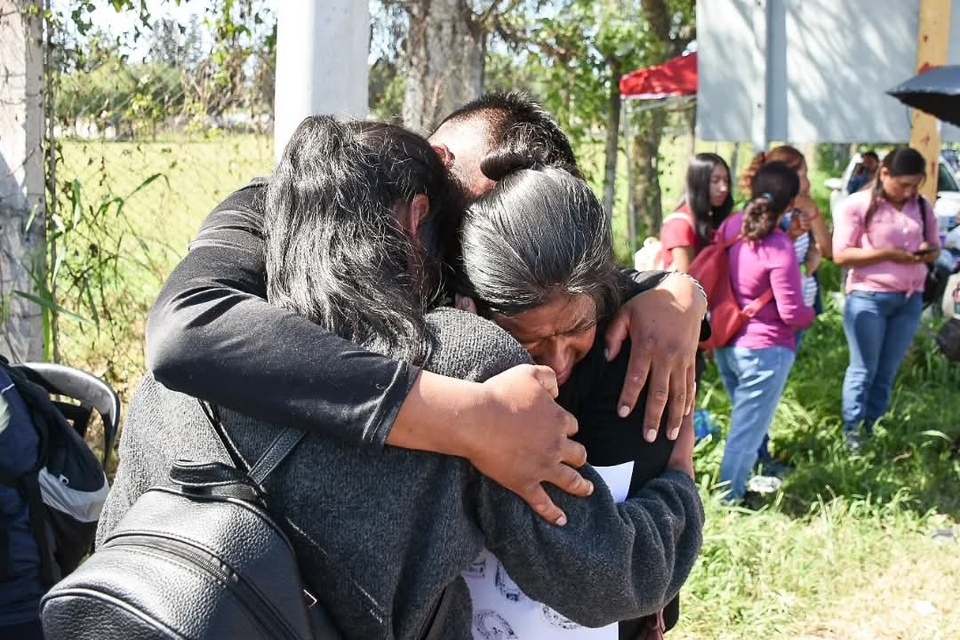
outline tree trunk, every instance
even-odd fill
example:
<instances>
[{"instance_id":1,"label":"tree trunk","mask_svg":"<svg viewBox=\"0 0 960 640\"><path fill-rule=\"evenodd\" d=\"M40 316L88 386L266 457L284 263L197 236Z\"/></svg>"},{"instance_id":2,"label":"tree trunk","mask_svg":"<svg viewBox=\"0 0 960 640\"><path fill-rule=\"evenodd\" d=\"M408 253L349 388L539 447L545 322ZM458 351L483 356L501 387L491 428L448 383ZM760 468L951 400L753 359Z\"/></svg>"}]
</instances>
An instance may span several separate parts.
<instances>
[{"instance_id":1,"label":"tree trunk","mask_svg":"<svg viewBox=\"0 0 960 640\"><path fill-rule=\"evenodd\" d=\"M622 74L620 66L614 61L610 61L610 87L608 97L608 110L606 126L605 169L603 184L603 206L608 218L612 219L615 197L616 172L619 149L621 102L619 87L619 79Z\"/></svg>"},{"instance_id":2,"label":"tree trunk","mask_svg":"<svg viewBox=\"0 0 960 640\"><path fill-rule=\"evenodd\" d=\"M688 158L692 158L695 154L696 130L695 132L696 120L696 102L692 102L683 114L686 127L686 149Z\"/></svg>"},{"instance_id":3,"label":"tree trunk","mask_svg":"<svg viewBox=\"0 0 960 640\"><path fill-rule=\"evenodd\" d=\"M426 133L432 131L447 114L480 95L482 88L484 39L482 30L476 24L469 3L465 0L419 0L405 4L410 20L407 46L408 60L403 110L403 124L416 131Z\"/></svg>"},{"instance_id":4,"label":"tree trunk","mask_svg":"<svg viewBox=\"0 0 960 640\"><path fill-rule=\"evenodd\" d=\"M0 341L0 353L14 360L42 360L44 339L41 311L37 305L17 293L36 295L45 273L43 141L43 59L41 22L42 8L39 0L0 0L0 54L4 67L4 80L0 85L0 173L0 294L3 306L2 337Z\"/></svg>"},{"instance_id":5,"label":"tree trunk","mask_svg":"<svg viewBox=\"0 0 960 640\"><path fill-rule=\"evenodd\" d=\"M663 217L661 193L658 168L659 148L663 130L666 120L666 111L658 108L640 113L637 133L632 141L635 172L634 199L636 204L636 228L640 236L659 232ZM647 233L641 233L640 229L645 229Z\"/></svg>"},{"instance_id":6,"label":"tree trunk","mask_svg":"<svg viewBox=\"0 0 960 640\"><path fill-rule=\"evenodd\" d=\"M668 113L658 108L641 113L637 136L633 140L636 179L634 195L637 209L637 231L644 225L648 233L659 233L662 220L662 199L658 170L659 148ZM655 41L650 45L652 63L662 62L681 53L695 35L695 30L682 29L678 34L673 31L674 16L666 0L641 0L642 9Z\"/></svg>"}]
</instances>

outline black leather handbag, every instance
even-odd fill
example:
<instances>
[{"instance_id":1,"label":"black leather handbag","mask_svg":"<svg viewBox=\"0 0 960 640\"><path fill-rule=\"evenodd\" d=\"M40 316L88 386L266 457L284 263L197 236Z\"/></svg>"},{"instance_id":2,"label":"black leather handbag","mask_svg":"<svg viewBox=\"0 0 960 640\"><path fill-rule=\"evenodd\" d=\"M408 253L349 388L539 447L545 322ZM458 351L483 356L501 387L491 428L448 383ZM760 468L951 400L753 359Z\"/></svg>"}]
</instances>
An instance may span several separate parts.
<instances>
[{"instance_id":1,"label":"black leather handbag","mask_svg":"<svg viewBox=\"0 0 960 640\"><path fill-rule=\"evenodd\" d=\"M954 316L943 325L936 336L936 342L941 352L950 360L956 362L960 362L960 317Z\"/></svg>"},{"instance_id":2,"label":"black leather handbag","mask_svg":"<svg viewBox=\"0 0 960 640\"><path fill-rule=\"evenodd\" d=\"M933 304L939 305L946 289L948 280L951 274L951 269L942 262L936 260L926 264L927 272L922 299L924 307ZM927 220L927 212L928 202L920 195L918 199L922 224L922 238L926 240Z\"/></svg>"},{"instance_id":3,"label":"black leather handbag","mask_svg":"<svg viewBox=\"0 0 960 640\"><path fill-rule=\"evenodd\" d=\"M265 507L262 485L267 476L282 463L304 436L304 432L289 428L279 433L262 457L246 473L222 427L205 405L208 418L235 463L176 461L170 473L171 486L155 486L142 495L96 552L41 600L41 616L46 640L131 640L162 638L216 639L339 640L341 636L319 602L304 590L292 544Z\"/></svg>"}]
</instances>

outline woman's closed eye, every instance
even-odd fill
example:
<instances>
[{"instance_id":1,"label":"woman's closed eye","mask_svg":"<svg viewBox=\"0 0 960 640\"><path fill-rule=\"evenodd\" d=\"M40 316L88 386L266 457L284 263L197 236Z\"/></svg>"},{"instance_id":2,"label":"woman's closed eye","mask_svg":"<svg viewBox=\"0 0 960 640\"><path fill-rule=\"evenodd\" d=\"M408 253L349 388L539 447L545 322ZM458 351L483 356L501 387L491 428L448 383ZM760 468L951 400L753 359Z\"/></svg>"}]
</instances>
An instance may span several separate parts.
<instances>
[{"instance_id":1,"label":"woman's closed eye","mask_svg":"<svg viewBox=\"0 0 960 640\"><path fill-rule=\"evenodd\" d=\"M572 337L581 335L594 329L597 325L597 319L584 321L567 330L556 332L549 335L525 337L521 335L515 336L522 346L528 350L533 349L545 342L555 338Z\"/></svg>"}]
</instances>

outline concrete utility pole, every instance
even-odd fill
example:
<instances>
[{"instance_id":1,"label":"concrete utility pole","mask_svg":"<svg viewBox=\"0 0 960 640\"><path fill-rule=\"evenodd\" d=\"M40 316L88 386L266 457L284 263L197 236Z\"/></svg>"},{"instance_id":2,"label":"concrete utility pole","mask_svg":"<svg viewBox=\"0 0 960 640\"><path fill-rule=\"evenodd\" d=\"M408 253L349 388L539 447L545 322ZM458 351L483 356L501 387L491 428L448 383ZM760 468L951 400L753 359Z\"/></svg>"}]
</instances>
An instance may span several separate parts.
<instances>
[{"instance_id":1,"label":"concrete utility pole","mask_svg":"<svg viewBox=\"0 0 960 640\"><path fill-rule=\"evenodd\" d=\"M42 8L39 0L0 0L0 153L0 306L0 331L0 353L14 360L41 360L43 355L43 328L40 307L14 292L35 292L35 278L44 274L44 168L42 146L43 118L43 83ZM32 215L33 223L26 228Z\"/></svg>"},{"instance_id":2,"label":"concrete utility pole","mask_svg":"<svg viewBox=\"0 0 960 640\"><path fill-rule=\"evenodd\" d=\"M370 29L369 5L367 0L285 0L280 4L278 19L277 64L275 91L275 154L278 159L292 133L305 117L316 114L333 114L365 117L368 113L368 64Z\"/></svg>"},{"instance_id":3,"label":"concrete utility pole","mask_svg":"<svg viewBox=\"0 0 960 640\"><path fill-rule=\"evenodd\" d=\"M917 41L916 68L918 74L930 68L946 64L949 45L951 0L920 0ZM931 202L935 201L938 188L938 171L941 140L938 119L913 108L911 123L911 136L910 145L918 150L927 161L927 179L920 189L921 193Z\"/></svg>"}]
</instances>

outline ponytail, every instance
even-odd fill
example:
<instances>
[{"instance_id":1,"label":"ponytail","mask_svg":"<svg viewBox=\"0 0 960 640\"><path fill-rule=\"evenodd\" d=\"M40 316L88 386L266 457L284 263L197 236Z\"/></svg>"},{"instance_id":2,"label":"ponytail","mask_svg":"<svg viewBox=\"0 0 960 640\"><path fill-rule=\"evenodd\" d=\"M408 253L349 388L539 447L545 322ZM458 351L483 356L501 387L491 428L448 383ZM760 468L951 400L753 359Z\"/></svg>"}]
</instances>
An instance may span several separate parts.
<instances>
[{"instance_id":1,"label":"ponytail","mask_svg":"<svg viewBox=\"0 0 960 640\"><path fill-rule=\"evenodd\" d=\"M871 190L871 197L869 206L864 215L864 228L868 227L872 218L876 211L881 201L884 197L883 187L878 175L874 180L873 186Z\"/></svg>"},{"instance_id":2,"label":"ponytail","mask_svg":"<svg viewBox=\"0 0 960 640\"><path fill-rule=\"evenodd\" d=\"M745 240L755 241L763 239L775 229L783 210L776 207L773 196L768 193L764 193L750 201L744 210L741 229L741 234Z\"/></svg>"},{"instance_id":3,"label":"ponytail","mask_svg":"<svg viewBox=\"0 0 960 640\"><path fill-rule=\"evenodd\" d=\"M754 241L763 239L775 229L780 217L798 194L800 183L797 171L780 161L771 161L762 165L753 177L751 184L751 192L754 196L744 209L741 230L741 234L745 239Z\"/></svg>"}]
</instances>

